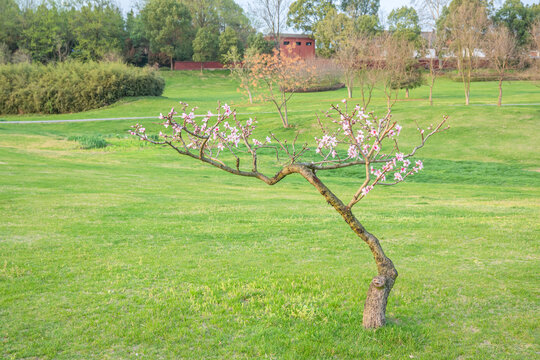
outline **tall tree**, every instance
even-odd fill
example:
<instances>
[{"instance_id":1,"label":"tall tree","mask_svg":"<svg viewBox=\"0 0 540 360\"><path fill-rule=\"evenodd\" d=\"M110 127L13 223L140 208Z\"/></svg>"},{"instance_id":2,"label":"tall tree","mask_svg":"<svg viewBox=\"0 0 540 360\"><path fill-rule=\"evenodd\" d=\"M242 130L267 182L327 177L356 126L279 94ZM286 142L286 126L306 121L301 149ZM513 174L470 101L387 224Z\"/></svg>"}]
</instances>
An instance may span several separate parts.
<instances>
[{"instance_id":1,"label":"tall tree","mask_svg":"<svg viewBox=\"0 0 540 360\"><path fill-rule=\"evenodd\" d=\"M518 46L523 46L529 44L532 40L530 33L531 26L540 14L536 14L533 7L524 6L524 4L519 0L506 0L500 9L497 10L493 17L493 22L500 24L504 24L513 35L516 40L517 40Z\"/></svg>"},{"instance_id":2,"label":"tall tree","mask_svg":"<svg viewBox=\"0 0 540 360\"><path fill-rule=\"evenodd\" d=\"M341 9L346 12L350 14L355 19L362 15L366 15L377 16L380 6L380 0L341 0Z\"/></svg>"},{"instance_id":3,"label":"tall tree","mask_svg":"<svg viewBox=\"0 0 540 360\"><path fill-rule=\"evenodd\" d=\"M146 36L146 30L140 13L136 14L131 10L127 13L126 20L126 27L127 37L125 47L125 58L128 63L140 66L145 65L148 61L148 54L150 46L149 41Z\"/></svg>"},{"instance_id":4,"label":"tall tree","mask_svg":"<svg viewBox=\"0 0 540 360\"><path fill-rule=\"evenodd\" d=\"M314 33L317 49L317 54L323 57L331 57L339 48L339 44L355 33L355 24L353 19L343 13L339 13L334 9L330 9L324 18L316 24Z\"/></svg>"},{"instance_id":5,"label":"tall tree","mask_svg":"<svg viewBox=\"0 0 540 360\"><path fill-rule=\"evenodd\" d=\"M330 9L335 9L334 0L296 0L290 5L287 17L287 25L302 32L312 34L317 23L323 19Z\"/></svg>"},{"instance_id":6,"label":"tall tree","mask_svg":"<svg viewBox=\"0 0 540 360\"><path fill-rule=\"evenodd\" d=\"M515 60L518 53L517 50L517 42L512 32L507 27L503 26L496 27L492 26L487 33L486 39L483 50L490 61L490 65L497 72L499 93L497 105L501 107L502 101L502 84L509 66L510 61Z\"/></svg>"},{"instance_id":7,"label":"tall tree","mask_svg":"<svg viewBox=\"0 0 540 360\"><path fill-rule=\"evenodd\" d=\"M436 27L436 23L438 19L441 15L443 10L448 4L451 0L411 0L411 3L414 7L419 15L420 23L427 27L432 29Z\"/></svg>"},{"instance_id":8,"label":"tall tree","mask_svg":"<svg viewBox=\"0 0 540 360\"><path fill-rule=\"evenodd\" d=\"M203 62L216 60L218 55L219 44L218 39L218 34L209 27L203 27L198 30L195 38L193 41L193 61L201 62L201 74L203 67Z\"/></svg>"},{"instance_id":9,"label":"tall tree","mask_svg":"<svg viewBox=\"0 0 540 360\"><path fill-rule=\"evenodd\" d=\"M14 0L0 0L0 44L4 43L9 51L12 52L16 50L20 34L20 29L21 11L16 1Z\"/></svg>"},{"instance_id":10,"label":"tall tree","mask_svg":"<svg viewBox=\"0 0 540 360\"><path fill-rule=\"evenodd\" d=\"M472 72L475 67L477 58L478 51L482 45L483 37L488 25L487 12L487 2L480 0L453 0L449 7L445 8L438 22L438 34L446 40L457 61L458 71L464 85L465 100L465 104L469 106L470 98L470 85Z\"/></svg>"},{"instance_id":11,"label":"tall tree","mask_svg":"<svg viewBox=\"0 0 540 360\"><path fill-rule=\"evenodd\" d=\"M72 56L86 60L98 60L108 53L112 53L121 54L125 38L124 20L120 9L109 0L92 0L83 5L78 11L72 12L72 16L70 19L70 26L74 35L76 45L73 50Z\"/></svg>"},{"instance_id":12,"label":"tall tree","mask_svg":"<svg viewBox=\"0 0 540 360\"><path fill-rule=\"evenodd\" d=\"M221 61L225 63L227 54L233 47L237 49L235 50L241 54L243 51L242 46L236 32L232 28L228 27L219 35L219 56Z\"/></svg>"},{"instance_id":13,"label":"tall tree","mask_svg":"<svg viewBox=\"0 0 540 360\"><path fill-rule=\"evenodd\" d=\"M183 4L175 0L149 0L145 5L141 12L143 21L147 30L147 36L150 42L150 46L153 51L163 52L169 57L170 61L171 71L174 67L174 58L187 59L191 57L192 50L191 45L193 37L193 32L192 21L189 9Z\"/></svg>"},{"instance_id":14,"label":"tall tree","mask_svg":"<svg viewBox=\"0 0 540 360\"><path fill-rule=\"evenodd\" d=\"M279 45L281 42L281 35L286 26L287 14L289 6L290 0L253 0L250 4L253 15L259 19L263 24L267 33L271 35L276 44L276 48L279 49Z\"/></svg>"},{"instance_id":15,"label":"tall tree","mask_svg":"<svg viewBox=\"0 0 540 360\"><path fill-rule=\"evenodd\" d=\"M419 45L421 37L421 29L419 23L419 18L416 10L412 7L403 6L403 7L398 8L391 11L388 17L388 26L389 30L393 35Z\"/></svg>"}]
</instances>

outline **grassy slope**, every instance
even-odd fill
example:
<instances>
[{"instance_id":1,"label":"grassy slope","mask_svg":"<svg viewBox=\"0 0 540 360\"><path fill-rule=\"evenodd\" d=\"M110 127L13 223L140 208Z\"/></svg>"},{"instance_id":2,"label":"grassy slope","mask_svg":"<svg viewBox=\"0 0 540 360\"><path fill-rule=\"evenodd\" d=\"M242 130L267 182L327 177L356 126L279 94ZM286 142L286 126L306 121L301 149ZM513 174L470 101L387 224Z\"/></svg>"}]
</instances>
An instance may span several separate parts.
<instances>
[{"instance_id":1,"label":"grassy slope","mask_svg":"<svg viewBox=\"0 0 540 360\"><path fill-rule=\"evenodd\" d=\"M398 187L378 189L359 204L356 212L369 230L376 234L401 273L388 304L389 326L374 332L361 329L363 299L375 267L368 251L306 181L292 176L274 187L229 175L123 137L132 121L30 125L0 125L0 325L0 358L235 358L327 358L512 359L533 358L538 352L538 258L540 175L540 162L536 142L540 106L462 107L461 84L443 81L435 89L437 106L432 108L420 101L398 102L393 116L410 129L414 119L426 124L448 112L452 129L427 146L420 156L427 161L425 173ZM214 107L217 99L236 104L240 112L272 111L268 105L249 106L223 73L207 73L203 82L196 73L169 73L164 98L135 100L88 113L64 115L54 118L140 116L165 111L179 99L205 109ZM306 140L314 135L312 112L344 97L343 91L296 95L291 106L295 130L281 130L275 114L258 115L260 136L270 130L286 136L299 129ZM540 96L533 84L515 82L506 86L507 103L539 103ZM102 150L79 150L67 135L93 133L105 134L113 145ZM351 186L357 185L356 172L349 170L325 176L336 192L350 196ZM494 83L474 83L472 89L473 102L494 102L497 96ZM425 96L425 87L412 92L413 99ZM412 130L404 133L404 142L412 144ZM385 102L378 99L374 107L381 110Z\"/></svg>"}]
</instances>

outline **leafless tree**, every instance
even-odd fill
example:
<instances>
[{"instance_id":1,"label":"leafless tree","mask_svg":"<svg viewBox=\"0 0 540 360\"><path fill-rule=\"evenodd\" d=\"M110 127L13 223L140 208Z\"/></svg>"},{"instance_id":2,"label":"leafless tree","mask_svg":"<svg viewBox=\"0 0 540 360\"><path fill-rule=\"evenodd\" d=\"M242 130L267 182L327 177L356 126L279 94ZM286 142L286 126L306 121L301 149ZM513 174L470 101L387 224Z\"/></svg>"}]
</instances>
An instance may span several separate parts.
<instances>
[{"instance_id":1,"label":"leafless tree","mask_svg":"<svg viewBox=\"0 0 540 360\"><path fill-rule=\"evenodd\" d=\"M287 15L290 3L290 0L254 0L250 2L250 14L261 21L264 26L267 33L272 36L274 41L276 41L276 48L279 47L281 36L286 26Z\"/></svg>"},{"instance_id":2,"label":"leafless tree","mask_svg":"<svg viewBox=\"0 0 540 360\"><path fill-rule=\"evenodd\" d=\"M444 24L444 35L457 61L458 71L464 84L465 102L469 106L470 94L470 84L473 70L476 66L480 49L483 43L483 37L488 25L487 12L483 2L477 1L464 1L456 7L451 7Z\"/></svg>"},{"instance_id":3,"label":"leafless tree","mask_svg":"<svg viewBox=\"0 0 540 360\"><path fill-rule=\"evenodd\" d=\"M498 79L499 95L497 105L501 107L502 101L502 84L509 66L509 62L516 59L518 53L516 39L506 26L499 26L497 27L492 27L488 30L483 49L490 62L490 66L496 71Z\"/></svg>"},{"instance_id":4,"label":"leafless tree","mask_svg":"<svg viewBox=\"0 0 540 360\"><path fill-rule=\"evenodd\" d=\"M412 0L411 3L416 9L420 19L421 23L426 27L431 28L435 28L436 22L440 16L443 10L443 8L449 4L450 0Z\"/></svg>"}]
</instances>

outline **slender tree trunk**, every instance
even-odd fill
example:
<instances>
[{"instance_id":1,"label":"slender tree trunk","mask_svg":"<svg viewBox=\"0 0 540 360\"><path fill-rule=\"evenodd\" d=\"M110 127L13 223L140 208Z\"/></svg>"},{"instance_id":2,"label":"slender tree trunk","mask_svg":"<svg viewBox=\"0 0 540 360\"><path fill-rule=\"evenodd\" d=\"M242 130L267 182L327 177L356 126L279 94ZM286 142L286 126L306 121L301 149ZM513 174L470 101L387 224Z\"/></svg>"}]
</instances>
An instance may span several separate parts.
<instances>
[{"instance_id":1,"label":"slender tree trunk","mask_svg":"<svg viewBox=\"0 0 540 360\"><path fill-rule=\"evenodd\" d=\"M287 128L289 127L288 116L287 106L287 102L285 101L283 105L284 109L284 127Z\"/></svg>"},{"instance_id":2,"label":"slender tree trunk","mask_svg":"<svg viewBox=\"0 0 540 360\"><path fill-rule=\"evenodd\" d=\"M249 99L249 103L252 104L253 104L252 94L249 88L247 88L247 91Z\"/></svg>"},{"instance_id":3,"label":"slender tree trunk","mask_svg":"<svg viewBox=\"0 0 540 360\"><path fill-rule=\"evenodd\" d=\"M174 65L173 56L170 56L170 68L172 72L174 69Z\"/></svg>"},{"instance_id":4,"label":"slender tree trunk","mask_svg":"<svg viewBox=\"0 0 540 360\"><path fill-rule=\"evenodd\" d=\"M346 205L324 185L312 171L304 167L300 167L291 171L298 172L320 192L330 205L332 205L350 227L369 247L373 255L378 271L378 275L373 278L369 287L364 308L363 321L364 328L378 328L386 324L386 319L385 315L388 297L398 275L398 273L392 262L385 254L377 238L368 232L353 214L350 208Z\"/></svg>"},{"instance_id":5,"label":"slender tree trunk","mask_svg":"<svg viewBox=\"0 0 540 360\"><path fill-rule=\"evenodd\" d=\"M409 98L409 89L408 88L404 89L406 90L405 93L405 97L408 98Z\"/></svg>"},{"instance_id":6,"label":"slender tree trunk","mask_svg":"<svg viewBox=\"0 0 540 360\"><path fill-rule=\"evenodd\" d=\"M502 104L502 85L503 79L501 76L499 79L499 93L497 106L500 107Z\"/></svg>"}]
</instances>

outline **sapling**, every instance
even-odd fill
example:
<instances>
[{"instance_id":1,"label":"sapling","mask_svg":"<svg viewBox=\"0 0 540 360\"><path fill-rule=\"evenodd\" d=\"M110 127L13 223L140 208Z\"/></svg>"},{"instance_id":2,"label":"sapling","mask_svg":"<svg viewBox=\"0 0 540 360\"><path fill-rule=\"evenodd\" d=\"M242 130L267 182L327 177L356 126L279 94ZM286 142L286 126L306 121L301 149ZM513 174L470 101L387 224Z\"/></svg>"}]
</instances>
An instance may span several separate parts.
<instances>
[{"instance_id":1,"label":"sapling","mask_svg":"<svg viewBox=\"0 0 540 360\"><path fill-rule=\"evenodd\" d=\"M387 300L398 274L393 262L386 256L378 239L366 229L352 212L353 207L378 186L395 185L424 169L422 161L411 159L430 137L448 128L444 126L446 117L439 123L424 130L418 127L419 143L408 152L402 152L398 141L402 127L393 120L389 110L384 117L376 117L373 112L367 113L358 105L349 111L345 99L341 104L333 105L318 121L321 133L315 140L312 146L306 143L297 146L297 136L292 142L282 139L271 133L263 139L252 136L257 122L252 117L242 122L228 105L218 106L216 114L210 112L201 116L195 115L196 107L188 111L188 105L183 103L180 115L173 108L168 114L159 116L163 128L158 137L147 134L147 129L140 124L134 125L130 133L148 142L169 147L179 154L198 160L235 175L259 179L269 185L274 185L287 176L297 174L303 177L318 190L326 200L343 218L350 227L370 248L377 266L378 274L371 281L365 303L363 317L363 327L368 328L377 328L384 325ZM355 189L349 201L345 202L332 192L317 175L318 172L331 171L354 166L364 168L365 177ZM269 150L275 155L280 168L274 175L267 175L259 170L260 154Z\"/></svg>"}]
</instances>

